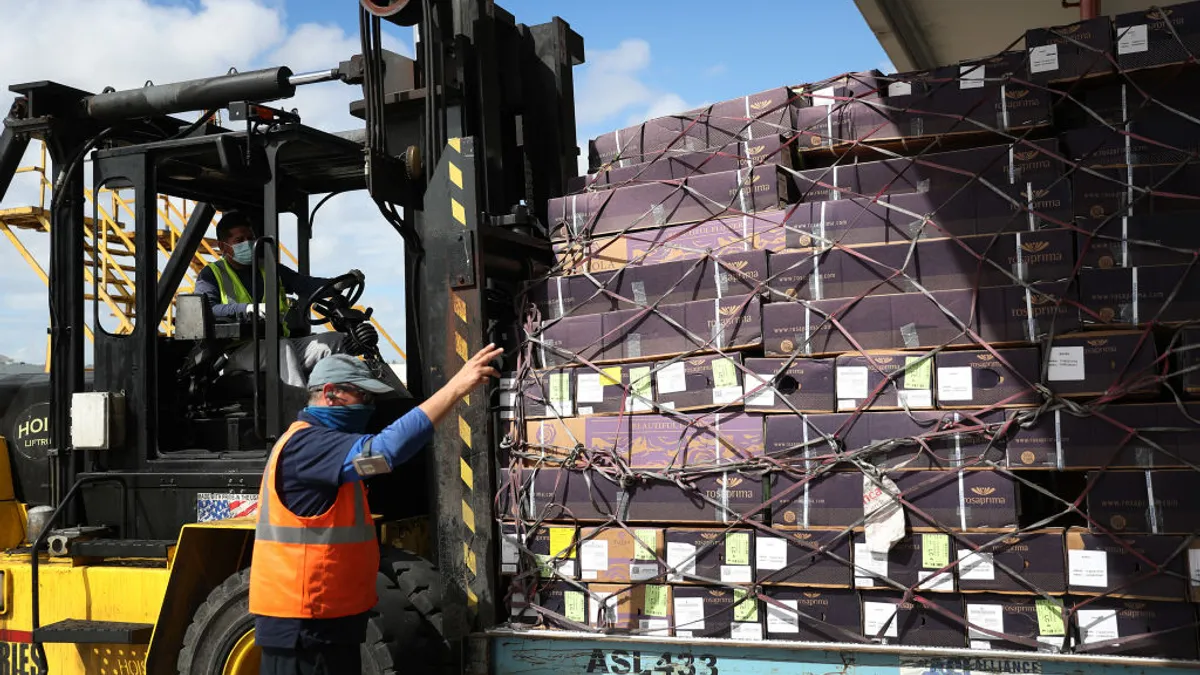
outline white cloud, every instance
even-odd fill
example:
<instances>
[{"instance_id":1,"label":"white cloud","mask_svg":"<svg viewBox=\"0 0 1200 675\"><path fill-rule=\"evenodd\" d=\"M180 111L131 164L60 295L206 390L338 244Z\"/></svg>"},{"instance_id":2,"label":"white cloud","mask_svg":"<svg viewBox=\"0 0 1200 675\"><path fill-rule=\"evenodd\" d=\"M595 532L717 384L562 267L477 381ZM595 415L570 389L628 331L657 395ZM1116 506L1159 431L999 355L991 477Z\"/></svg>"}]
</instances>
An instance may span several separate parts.
<instances>
[{"instance_id":1,"label":"white cloud","mask_svg":"<svg viewBox=\"0 0 1200 675\"><path fill-rule=\"evenodd\" d=\"M717 63L710 67L705 71L705 75L709 77L716 77L727 73L729 69L727 64L723 63Z\"/></svg>"},{"instance_id":2,"label":"white cloud","mask_svg":"<svg viewBox=\"0 0 1200 675\"><path fill-rule=\"evenodd\" d=\"M29 3L0 0L8 25L21 27L6 34L6 52L27 57L0 60L0 108L7 110L12 100L8 84L47 79L94 92L110 85L118 89L140 87L147 81L166 83L222 74L232 66L242 71L284 64L296 72L334 67L360 51L358 35L331 24L305 24L289 28L281 0L203 0L166 6L145 0L107 0L102 3ZM403 297L399 269L395 262L403 250L399 237L381 218L366 194L336 196L318 212L317 231L311 246L313 273L331 277L355 266L366 273L368 286L363 302ZM43 360L48 312L45 286L6 239L0 245L0 280L9 299L0 304L0 353L37 362ZM304 122L330 132L362 127L362 123L347 112L350 102L361 97L360 89L336 82L302 87L294 98L277 103L282 107L299 109ZM33 173L16 177L0 208L37 204L39 190ZM35 232L19 232L36 259L48 269L49 235ZM396 340L403 341L403 311L376 312ZM409 56L413 52L406 42L387 32L384 47ZM295 227L284 227L285 245L294 248ZM33 164L37 150L32 146L23 164Z\"/></svg>"}]
</instances>

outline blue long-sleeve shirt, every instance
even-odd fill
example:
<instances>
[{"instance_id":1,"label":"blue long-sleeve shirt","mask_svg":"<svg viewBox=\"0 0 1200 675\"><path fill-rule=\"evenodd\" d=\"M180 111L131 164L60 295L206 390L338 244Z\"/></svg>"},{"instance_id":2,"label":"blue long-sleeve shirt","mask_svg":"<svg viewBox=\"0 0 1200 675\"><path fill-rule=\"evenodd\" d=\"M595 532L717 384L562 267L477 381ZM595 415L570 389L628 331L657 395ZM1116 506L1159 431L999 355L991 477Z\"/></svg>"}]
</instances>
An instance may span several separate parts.
<instances>
[{"instance_id":1,"label":"blue long-sleeve shirt","mask_svg":"<svg viewBox=\"0 0 1200 675\"><path fill-rule=\"evenodd\" d=\"M221 303L220 289L212 269L206 266L197 277L194 293L206 295L215 318L240 319L247 315L248 303ZM312 294L330 279L304 275L281 264L278 267L278 277L287 293L295 294L302 298ZM229 267L248 291L253 294L254 288L252 284L251 267L246 265L237 270L232 264ZM254 303L262 302L261 298L264 286L260 281L257 296L254 296Z\"/></svg>"},{"instance_id":2,"label":"blue long-sleeve shirt","mask_svg":"<svg viewBox=\"0 0 1200 675\"><path fill-rule=\"evenodd\" d=\"M320 514L332 507L340 487L346 483L361 480L352 463L370 441L372 454L382 455L393 470L410 459L433 438L433 424L420 408L415 408L377 434L352 433L326 427L315 417L302 412L297 418L312 425L295 433L281 453L278 466L276 486L283 504L297 516L308 517ZM286 649L324 644L357 644L365 640L367 614L334 619L290 619L256 616L256 642L260 647Z\"/></svg>"}]
</instances>

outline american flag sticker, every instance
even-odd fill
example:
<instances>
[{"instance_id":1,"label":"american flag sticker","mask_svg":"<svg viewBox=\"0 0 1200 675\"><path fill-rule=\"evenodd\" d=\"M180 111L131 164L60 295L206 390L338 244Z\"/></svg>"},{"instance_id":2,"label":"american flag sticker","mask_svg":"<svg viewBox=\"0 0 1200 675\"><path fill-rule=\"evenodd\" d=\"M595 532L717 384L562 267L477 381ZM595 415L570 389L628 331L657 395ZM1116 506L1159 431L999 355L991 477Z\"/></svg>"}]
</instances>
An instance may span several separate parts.
<instances>
[{"instance_id":1,"label":"american flag sticker","mask_svg":"<svg viewBox=\"0 0 1200 675\"><path fill-rule=\"evenodd\" d=\"M205 522L235 518L242 518L256 515L259 495L255 493L245 494L219 493L197 493L197 522Z\"/></svg>"}]
</instances>

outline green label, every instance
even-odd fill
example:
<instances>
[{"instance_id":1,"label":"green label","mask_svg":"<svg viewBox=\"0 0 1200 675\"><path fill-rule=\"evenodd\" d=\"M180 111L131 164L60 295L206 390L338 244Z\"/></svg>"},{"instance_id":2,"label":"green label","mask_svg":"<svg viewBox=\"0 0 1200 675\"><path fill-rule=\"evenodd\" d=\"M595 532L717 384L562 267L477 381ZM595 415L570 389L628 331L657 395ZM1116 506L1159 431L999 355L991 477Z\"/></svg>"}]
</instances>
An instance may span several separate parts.
<instances>
[{"instance_id":1,"label":"green label","mask_svg":"<svg viewBox=\"0 0 1200 675\"><path fill-rule=\"evenodd\" d=\"M713 373L714 387L718 388L737 387L737 371L735 363L730 359L726 358L722 358L714 361L712 365Z\"/></svg>"},{"instance_id":2,"label":"green label","mask_svg":"<svg viewBox=\"0 0 1200 675\"><path fill-rule=\"evenodd\" d=\"M566 619L583 624L586 620L585 599L583 592L579 591L564 591L565 611Z\"/></svg>"},{"instance_id":3,"label":"green label","mask_svg":"<svg viewBox=\"0 0 1200 675\"><path fill-rule=\"evenodd\" d=\"M729 565L750 565L750 534L746 532L731 532L726 534L725 543L725 562Z\"/></svg>"},{"instance_id":4,"label":"green label","mask_svg":"<svg viewBox=\"0 0 1200 675\"><path fill-rule=\"evenodd\" d=\"M651 388L652 381L650 375L651 367L637 367L630 370L631 393L648 399L652 399Z\"/></svg>"},{"instance_id":5,"label":"green label","mask_svg":"<svg viewBox=\"0 0 1200 675\"><path fill-rule=\"evenodd\" d=\"M949 536L945 534L922 534L922 566L927 569L941 569L949 564Z\"/></svg>"},{"instance_id":6,"label":"green label","mask_svg":"<svg viewBox=\"0 0 1200 675\"><path fill-rule=\"evenodd\" d=\"M569 380L570 374L566 373L552 373L550 376L550 401L553 403L560 403L570 401L569 392Z\"/></svg>"},{"instance_id":7,"label":"green label","mask_svg":"<svg viewBox=\"0 0 1200 675\"><path fill-rule=\"evenodd\" d=\"M645 589L645 598L644 609L646 614L650 616L664 617L668 615L667 586L661 585L648 585L644 587Z\"/></svg>"},{"instance_id":8,"label":"green label","mask_svg":"<svg viewBox=\"0 0 1200 675\"><path fill-rule=\"evenodd\" d=\"M540 576L544 578L550 578L555 576L554 569L551 564L552 557L554 556L542 554L535 554Z\"/></svg>"},{"instance_id":9,"label":"green label","mask_svg":"<svg viewBox=\"0 0 1200 675\"><path fill-rule=\"evenodd\" d=\"M734 622L754 622L758 621L757 605L757 596L748 598L747 590L742 589L734 589L734 600L735 604L734 613Z\"/></svg>"},{"instance_id":10,"label":"green label","mask_svg":"<svg viewBox=\"0 0 1200 675\"><path fill-rule=\"evenodd\" d=\"M634 532L636 539L634 557L635 560L657 560L657 551L658 531L651 529L636 529Z\"/></svg>"},{"instance_id":11,"label":"green label","mask_svg":"<svg viewBox=\"0 0 1200 675\"><path fill-rule=\"evenodd\" d=\"M932 363L932 359L928 357L906 357L905 366L904 389L929 389L931 384Z\"/></svg>"},{"instance_id":12,"label":"green label","mask_svg":"<svg viewBox=\"0 0 1200 675\"><path fill-rule=\"evenodd\" d=\"M1065 627L1062 612L1062 607L1056 602L1039 598L1035 600L1040 635L1047 636L1065 636Z\"/></svg>"}]
</instances>

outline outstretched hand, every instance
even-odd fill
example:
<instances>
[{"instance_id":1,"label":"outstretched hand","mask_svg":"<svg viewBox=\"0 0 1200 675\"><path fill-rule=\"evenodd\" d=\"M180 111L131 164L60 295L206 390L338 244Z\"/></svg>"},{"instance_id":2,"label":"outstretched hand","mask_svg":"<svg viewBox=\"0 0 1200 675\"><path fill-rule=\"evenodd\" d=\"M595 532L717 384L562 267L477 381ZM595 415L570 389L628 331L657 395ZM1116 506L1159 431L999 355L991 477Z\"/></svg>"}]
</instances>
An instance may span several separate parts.
<instances>
[{"instance_id":1,"label":"outstretched hand","mask_svg":"<svg viewBox=\"0 0 1200 675\"><path fill-rule=\"evenodd\" d=\"M489 378L499 377L499 373L490 363L503 353L503 349L493 344L489 344L472 356L452 378L448 385L458 398L464 397L477 387L487 382Z\"/></svg>"}]
</instances>

